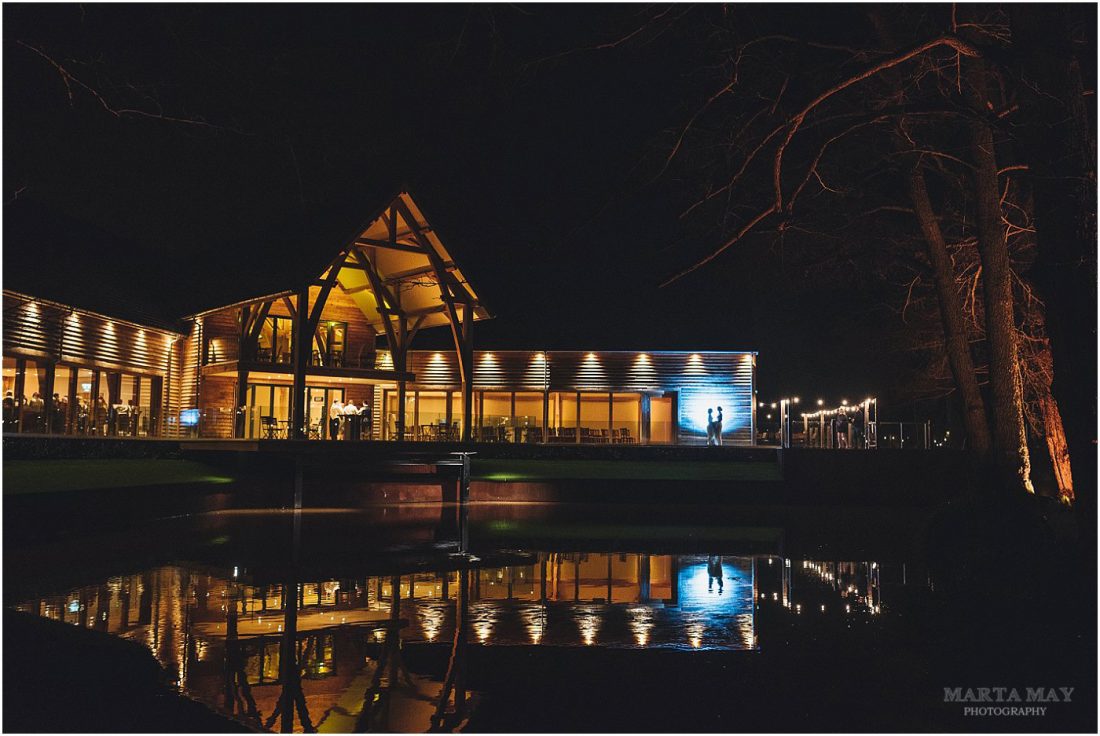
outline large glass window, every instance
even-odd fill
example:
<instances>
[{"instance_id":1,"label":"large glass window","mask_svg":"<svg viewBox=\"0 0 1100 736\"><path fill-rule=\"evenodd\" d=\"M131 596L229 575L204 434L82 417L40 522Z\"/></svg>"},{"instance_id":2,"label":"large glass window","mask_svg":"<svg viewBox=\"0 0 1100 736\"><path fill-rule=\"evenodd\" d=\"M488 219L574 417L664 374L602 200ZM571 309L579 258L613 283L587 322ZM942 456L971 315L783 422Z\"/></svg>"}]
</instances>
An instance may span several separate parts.
<instances>
[{"instance_id":1,"label":"large glass window","mask_svg":"<svg viewBox=\"0 0 1100 736\"><path fill-rule=\"evenodd\" d=\"M548 438L549 442L576 442L578 438L577 428L578 410L577 401L579 396L574 392L554 392L550 396L551 425Z\"/></svg>"},{"instance_id":2,"label":"large glass window","mask_svg":"<svg viewBox=\"0 0 1100 736\"><path fill-rule=\"evenodd\" d=\"M118 436L132 436L137 434L137 429L140 412L139 406L140 400L140 382L137 377L129 375L122 375L119 380L119 392L112 406L113 412L113 433Z\"/></svg>"},{"instance_id":3,"label":"large glass window","mask_svg":"<svg viewBox=\"0 0 1100 736\"><path fill-rule=\"evenodd\" d=\"M503 442L512 440L512 404L512 393L488 392L483 392L481 405L480 440L491 442Z\"/></svg>"},{"instance_id":4,"label":"large glass window","mask_svg":"<svg viewBox=\"0 0 1100 736\"><path fill-rule=\"evenodd\" d=\"M456 440L460 439L463 423L463 416L462 394L459 390L451 393L451 430L452 438Z\"/></svg>"},{"instance_id":5,"label":"large glass window","mask_svg":"<svg viewBox=\"0 0 1100 736\"><path fill-rule=\"evenodd\" d=\"M268 316L265 320L260 332L257 345L257 361L263 363L279 363L288 364L292 362L292 342L293 320L288 317L272 317Z\"/></svg>"},{"instance_id":6,"label":"large glass window","mask_svg":"<svg viewBox=\"0 0 1100 736\"><path fill-rule=\"evenodd\" d=\"M46 428L45 405L43 393L47 388L46 383L46 367L31 360L26 360L23 375L23 392L24 400L21 407L20 418L20 431L31 433L44 433Z\"/></svg>"},{"instance_id":7,"label":"large glass window","mask_svg":"<svg viewBox=\"0 0 1100 736\"><path fill-rule=\"evenodd\" d=\"M264 384L249 384L247 395L248 401L246 408L246 437L258 439L274 439L285 438L289 436L291 392L291 386ZM307 407L313 407L316 388L307 388Z\"/></svg>"},{"instance_id":8,"label":"large glass window","mask_svg":"<svg viewBox=\"0 0 1100 736\"><path fill-rule=\"evenodd\" d=\"M676 435L676 429L673 417L673 397L650 397L650 415L649 444L672 444Z\"/></svg>"},{"instance_id":9,"label":"large glass window","mask_svg":"<svg viewBox=\"0 0 1100 736\"><path fill-rule=\"evenodd\" d=\"M347 333L347 323L330 321L321 324L318 328L314 339L313 364L334 367L345 366L346 339Z\"/></svg>"},{"instance_id":10,"label":"large glass window","mask_svg":"<svg viewBox=\"0 0 1100 736\"><path fill-rule=\"evenodd\" d=\"M335 399L342 404L344 399L344 388L307 387L307 415L308 437L312 439L332 439L333 426L329 419L329 408ZM339 433L339 423L335 430Z\"/></svg>"},{"instance_id":11,"label":"large glass window","mask_svg":"<svg viewBox=\"0 0 1100 736\"><path fill-rule=\"evenodd\" d=\"M582 393L580 399L580 426L581 442L600 444L610 443L610 413L609 394L603 393Z\"/></svg>"},{"instance_id":12,"label":"large glass window","mask_svg":"<svg viewBox=\"0 0 1100 736\"><path fill-rule=\"evenodd\" d=\"M22 398L21 389L17 387L17 374L19 370L18 361L13 358L4 357L2 374L3 378L3 429L5 433L18 431L19 421L19 410Z\"/></svg>"},{"instance_id":13,"label":"large glass window","mask_svg":"<svg viewBox=\"0 0 1100 736\"><path fill-rule=\"evenodd\" d=\"M515 393L515 426L519 431L519 441L539 443L543 441L544 403L544 394L532 393Z\"/></svg>"},{"instance_id":14,"label":"large glass window","mask_svg":"<svg viewBox=\"0 0 1100 736\"><path fill-rule=\"evenodd\" d=\"M386 389L383 393L384 410L383 439L397 440L397 426L399 411L397 402L398 394L397 389ZM416 433L416 427L415 404L416 400L415 391L407 390L404 411L405 440L415 439Z\"/></svg>"},{"instance_id":15,"label":"large glass window","mask_svg":"<svg viewBox=\"0 0 1100 736\"><path fill-rule=\"evenodd\" d=\"M622 444L635 444L639 442L640 432L641 406L641 396L637 394L613 394L612 399L612 442Z\"/></svg>"},{"instance_id":16,"label":"large glass window","mask_svg":"<svg viewBox=\"0 0 1100 736\"><path fill-rule=\"evenodd\" d=\"M89 369L77 369L77 377L75 401L73 408L74 418L74 432L78 434L94 434L94 411L95 399L94 390L95 372Z\"/></svg>"},{"instance_id":17,"label":"large glass window","mask_svg":"<svg viewBox=\"0 0 1100 736\"><path fill-rule=\"evenodd\" d=\"M67 433L71 418L70 395L70 384L73 374L73 369L67 366L57 365L54 371L54 378L48 424L48 431L54 434L63 434Z\"/></svg>"},{"instance_id":18,"label":"large glass window","mask_svg":"<svg viewBox=\"0 0 1100 736\"><path fill-rule=\"evenodd\" d=\"M445 392L419 391L416 416L417 425L415 433L416 440L438 441L451 439L451 428L448 422L447 399L449 395Z\"/></svg>"}]
</instances>

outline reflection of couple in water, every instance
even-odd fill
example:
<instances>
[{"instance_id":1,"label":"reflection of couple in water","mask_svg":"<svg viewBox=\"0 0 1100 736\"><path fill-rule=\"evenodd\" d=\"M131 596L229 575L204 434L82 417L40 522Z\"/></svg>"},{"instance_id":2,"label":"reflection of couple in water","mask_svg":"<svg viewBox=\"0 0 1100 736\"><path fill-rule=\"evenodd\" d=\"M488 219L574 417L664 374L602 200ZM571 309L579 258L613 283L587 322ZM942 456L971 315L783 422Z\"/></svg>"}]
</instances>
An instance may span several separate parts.
<instances>
[{"instance_id":1,"label":"reflection of couple in water","mask_svg":"<svg viewBox=\"0 0 1100 736\"><path fill-rule=\"evenodd\" d=\"M723 591L723 582L722 557L715 555L709 555L707 563L708 581L708 592L712 592L713 583L717 580L719 596Z\"/></svg>"},{"instance_id":2,"label":"reflection of couple in water","mask_svg":"<svg viewBox=\"0 0 1100 736\"><path fill-rule=\"evenodd\" d=\"M722 434L723 410L721 406L717 406L717 417L715 418L713 409L708 408L707 413L708 418L707 429L707 446L722 446Z\"/></svg>"}]
</instances>

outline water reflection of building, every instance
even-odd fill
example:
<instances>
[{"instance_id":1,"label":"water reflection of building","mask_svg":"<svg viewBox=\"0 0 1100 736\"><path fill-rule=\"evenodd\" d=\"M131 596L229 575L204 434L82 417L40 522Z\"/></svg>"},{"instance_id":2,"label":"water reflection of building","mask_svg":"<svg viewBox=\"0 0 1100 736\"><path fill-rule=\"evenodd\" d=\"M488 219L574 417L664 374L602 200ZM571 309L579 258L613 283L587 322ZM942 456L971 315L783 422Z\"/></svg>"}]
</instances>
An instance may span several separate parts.
<instances>
[{"instance_id":1,"label":"water reflection of building","mask_svg":"<svg viewBox=\"0 0 1100 736\"><path fill-rule=\"evenodd\" d=\"M361 694L387 642L387 624L392 618L405 621L399 636L408 644L449 646L454 639L460 572L446 571L307 582L291 587L269 580L223 575L182 567L161 567L136 575L109 578L104 584L27 602L17 608L53 619L125 637L145 644L190 695L241 718L249 711L272 714L281 691L285 593L292 589L298 604L294 636L302 673L301 691L316 726L355 688ZM518 564L473 569L468 576L469 642L474 645L515 645L750 649L757 645L757 613L769 608L805 624L825 616L872 615L882 612L883 573L878 563L792 561L777 557L721 557L608 553L550 553L525 555ZM720 567L722 585L713 580ZM395 587L400 605L394 610Z\"/></svg>"}]
</instances>

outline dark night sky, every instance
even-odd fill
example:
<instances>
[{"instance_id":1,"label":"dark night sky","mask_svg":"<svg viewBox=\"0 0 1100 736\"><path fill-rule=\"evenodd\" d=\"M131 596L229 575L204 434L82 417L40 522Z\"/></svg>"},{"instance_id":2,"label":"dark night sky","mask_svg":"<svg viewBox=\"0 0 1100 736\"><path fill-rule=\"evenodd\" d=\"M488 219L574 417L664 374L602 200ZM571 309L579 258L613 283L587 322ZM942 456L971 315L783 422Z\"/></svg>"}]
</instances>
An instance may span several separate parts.
<instances>
[{"instance_id":1,"label":"dark night sky","mask_svg":"<svg viewBox=\"0 0 1100 736\"><path fill-rule=\"evenodd\" d=\"M4 215L32 213L72 236L45 247L14 247L6 224L5 286L27 273L119 291L176 316L209 303L210 270L231 274L253 262L278 263L282 246L264 236L296 214L362 196L364 212L379 203L368 198L399 181L408 182L429 213L441 213L443 235L498 319L481 326L480 346L591 349L637 348L754 349L759 351L761 397L790 393L854 398L887 392L894 367L882 356L852 300L829 295L808 299L797 274L785 271L781 259L732 250L709 269L662 290L656 285L717 239L676 218L694 192L679 176L653 177L672 137L714 84L690 24L705 24L707 10L690 11L665 32L644 34L613 49L590 48L624 36L655 12L636 6L62 6L4 5ZM72 105L57 70L19 42L46 50L116 105L210 122L215 129L143 117L109 115L87 91L75 87ZM842 25L833 6L759 8L755 19L827 37ZM305 244L331 253L340 242Z\"/></svg>"}]
</instances>

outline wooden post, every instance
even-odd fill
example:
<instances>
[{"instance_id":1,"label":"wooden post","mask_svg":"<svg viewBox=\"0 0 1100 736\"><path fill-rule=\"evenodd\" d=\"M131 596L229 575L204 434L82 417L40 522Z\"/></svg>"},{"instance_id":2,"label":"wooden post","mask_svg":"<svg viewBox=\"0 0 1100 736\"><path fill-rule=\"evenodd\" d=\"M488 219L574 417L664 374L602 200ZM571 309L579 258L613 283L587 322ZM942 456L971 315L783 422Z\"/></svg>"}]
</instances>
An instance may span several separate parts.
<instances>
[{"instance_id":1,"label":"wooden post","mask_svg":"<svg viewBox=\"0 0 1100 736\"><path fill-rule=\"evenodd\" d=\"M405 380L402 378L397 381L397 414L395 427L396 435L396 440L400 442L405 440L405 430L406 392L407 386ZM393 351L393 359L395 371L403 375L406 369L406 357L404 349Z\"/></svg>"},{"instance_id":2,"label":"wooden post","mask_svg":"<svg viewBox=\"0 0 1100 736\"><path fill-rule=\"evenodd\" d=\"M160 429L163 418L162 416L163 400L163 388L164 382L162 378L158 377L153 377L150 381L149 420L149 436L158 436L160 433Z\"/></svg>"},{"instance_id":3,"label":"wooden post","mask_svg":"<svg viewBox=\"0 0 1100 736\"><path fill-rule=\"evenodd\" d=\"M577 391L575 395L576 403L575 407L576 419L576 432L575 443L580 445L581 439L581 392Z\"/></svg>"},{"instance_id":4,"label":"wooden post","mask_svg":"<svg viewBox=\"0 0 1100 736\"><path fill-rule=\"evenodd\" d=\"M550 413L550 404L549 400L550 392L546 389L543 393L543 425L541 434L542 442L544 444L548 442L549 435Z\"/></svg>"},{"instance_id":5,"label":"wooden post","mask_svg":"<svg viewBox=\"0 0 1100 736\"><path fill-rule=\"evenodd\" d=\"M613 434L614 422L613 408L614 406L614 393L612 392L608 394L608 431L609 443L611 442L611 438Z\"/></svg>"},{"instance_id":6,"label":"wooden post","mask_svg":"<svg viewBox=\"0 0 1100 736\"><path fill-rule=\"evenodd\" d=\"M291 437L295 439L304 439L308 437L308 429L305 425L307 413L306 400L306 371L310 361L311 340L309 340L309 291L308 286L303 286L297 294L297 307L293 325L292 339L293 343L293 384L291 402Z\"/></svg>"},{"instance_id":7,"label":"wooden post","mask_svg":"<svg viewBox=\"0 0 1100 736\"><path fill-rule=\"evenodd\" d=\"M247 401L248 370L242 367L244 362L238 359L238 365L235 408L235 437L240 438L244 438L247 433L247 428L250 423L250 417L248 416Z\"/></svg>"},{"instance_id":8,"label":"wooden post","mask_svg":"<svg viewBox=\"0 0 1100 736\"><path fill-rule=\"evenodd\" d=\"M38 371L40 379L39 384L39 392L43 400L43 425L42 429L44 433L52 433L52 414L55 409L52 398L55 373L55 364L51 362L46 364L44 369Z\"/></svg>"},{"instance_id":9,"label":"wooden post","mask_svg":"<svg viewBox=\"0 0 1100 736\"><path fill-rule=\"evenodd\" d=\"M474 370L472 330L474 318L474 310L472 304L466 304L463 309L462 318L460 361L463 368L462 373L463 417L462 442L470 442L471 438L473 388L474 384Z\"/></svg>"},{"instance_id":10,"label":"wooden post","mask_svg":"<svg viewBox=\"0 0 1100 736\"><path fill-rule=\"evenodd\" d=\"M16 361L16 372L14 390L14 397L16 404L17 431L21 432L25 432L26 428L24 424L24 413L26 402L24 401L25 385L26 360L19 357Z\"/></svg>"},{"instance_id":11,"label":"wooden post","mask_svg":"<svg viewBox=\"0 0 1100 736\"><path fill-rule=\"evenodd\" d=\"M453 418L453 408L452 404L453 400L453 392L449 391L445 391L445 422L448 434L444 436L450 437L449 433Z\"/></svg>"},{"instance_id":12,"label":"wooden post","mask_svg":"<svg viewBox=\"0 0 1100 736\"><path fill-rule=\"evenodd\" d=\"M75 434L77 412L77 382L79 369L75 367L71 367L67 391L67 398L69 409L68 417L66 419L66 434Z\"/></svg>"}]
</instances>

